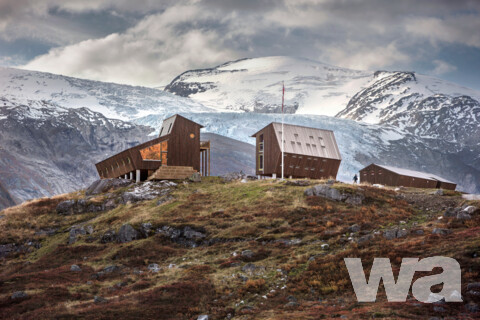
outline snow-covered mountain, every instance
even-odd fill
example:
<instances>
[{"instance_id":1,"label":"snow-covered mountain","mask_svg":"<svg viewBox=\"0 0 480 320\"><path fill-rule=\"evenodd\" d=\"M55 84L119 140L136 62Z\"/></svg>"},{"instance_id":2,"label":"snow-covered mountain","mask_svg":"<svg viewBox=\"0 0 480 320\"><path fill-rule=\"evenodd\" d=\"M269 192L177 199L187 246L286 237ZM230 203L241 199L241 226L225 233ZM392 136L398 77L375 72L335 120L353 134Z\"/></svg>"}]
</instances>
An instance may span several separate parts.
<instances>
[{"instance_id":1,"label":"snow-covered mountain","mask_svg":"<svg viewBox=\"0 0 480 320\"><path fill-rule=\"evenodd\" d=\"M204 106L200 103L159 90L145 87L138 87L80 79L47 73L0 67L0 97L16 104L30 105L39 101L43 101L57 105L64 108L77 108L84 107L112 119L129 120L151 114L160 114L174 110L178 112L205 112L214 110Z\"/></svg>"},{"instance_id":2,"label":"snow-covered mountain","mask_svg":"<svg viewBox=\"0 0 480 320\"><path fill-rule=\"evenodd\" d=\"M198 102L221 111L245 111L265 113L281 113L281 100L282 80L286 86L285 99L285 111L291 113L324 115L333 116L344 109L349 101L359 90L371 81L373 73L336 67L306 59L279 56L250 59L244 59L226 63L210 69L194 70L185 72L174 79L164 90L183 97L189 97Z\"/></svg>"}]
</instances>

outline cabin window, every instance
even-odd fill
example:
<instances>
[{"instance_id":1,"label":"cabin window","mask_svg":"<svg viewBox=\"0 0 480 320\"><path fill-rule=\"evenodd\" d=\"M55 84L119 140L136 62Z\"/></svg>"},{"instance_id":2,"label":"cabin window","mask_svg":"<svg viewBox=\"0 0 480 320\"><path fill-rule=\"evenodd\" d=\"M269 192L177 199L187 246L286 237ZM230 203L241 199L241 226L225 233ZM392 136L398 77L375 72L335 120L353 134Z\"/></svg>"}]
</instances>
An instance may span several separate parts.
<instances>
[{"instance_id":1,"label":"cabin window","mask_svg":"<svg viewBox=\"0 0 480 320\"><path fill-rule=\"evenodd\" d=\"M140 153L143 160L158 161L162 161L165 165L167 160L168 146L168 141L164 141L159 143L158 143L140 150Z\"/></svg>"},{"instance_id":2,"label":"cabin window","mask_svg":"<svg viewBox=\"0 0 480 320\"><path fill-rule=\"evenodd\" d=\"M310 169L307 167L303 168L308 171Z\"/></svg>"},{"instance_id":3,"label":"cabin window","mask_svg":"<svg viewBox=\"0 0 480 320\"><path fill-rule=\"evenodd\" d=\"M291 165L288 167L293 169L294 167L295 166Z\"/></svg>"},{"instance_id":4,"label":"cabin window","mask_svg":"<svg viewBox=\"0 0 480 320\"><path fill-rule=\"evenodd\" d=\"M195 134L193 133L191 133L190 136L191 139L195 138Z\"/></svg>"},{"instance_id":5,"label":"cabin window","mask_svg":"<svg viewBox=\"0 0 480 320\"><path fill-rule=\"evenodd\" d=\"M303 157L301 156L297 157L300 159L303 159Z\"/></svg>"},{"instance_id":6,"label":"cabin window","mask_svg":"<svg viewBox=\"0 0 480 320\"><path fill-rule=\"evenodd\" d=\"M131 162L131 160L128 156L127 161L127 163L130 164Z\"/></svg>"},{"instance_id":7,"label":"cabin window","mask_svg":"<svg viewBox=\"0 0 480 320\"><path fill-rule=\"evenodd\" d=\"M113 165L111 167L113 173L114 169L114 166Z\"/></svg>"},{"instance_id":8,"label":"cabin window","mask_svg":"<svg viewBox=\"0 0 480 320\"><path fill-rule=\"evenodd\" d=\"M324 169L320 169L320 172L324 172Z\"/></svg>"},{"instance_id":9,"label":"cabin window","mask_svg":"<svg viewBox=\"0 0 480 320\"><path fill-rule=\"evenodd\" d=\"M318 161L318 159L316 158L314 158L314 161Z\"/></svg>"},{"instance_id":10,"label":"cabin window","mask_svg":"<svg viewBox=\"0 0 480 320\"><path fill-rule=\"evenodd\" d=\"M259 137L259 150L261 153L264 149L264 136L262 133Z\"/></svg>"},{"instance_id":11,"label":"cabin window","mask_svg":"<svg viewBox=\"0 0 480 320\"><path fill-rule=\"evenodd\" d=\"M322 159L323 162L327 162L327 160L326 159Z\"/></svg>"},{"instance_id":12,"label":"cabin window","mask_svg":"<svg viewBox=\"0 0 480 320\"><path fill-rule=\"evenodd\" d=\"M126 166L125 160L123 158L122 160L122 165L125 166Z\"/></svg>"},{"instance_id":13,"label":"cabin window","mask_svg":"<svg viewBox=\"0 0 480 320\"><path fill-rule=\"evenodd\" d=\"M314 168L309 169L312 171L313 171L316 169Z\"/></svg>"},{"instance_id":14,"label":"cabin window","mask_svg":"<svg viewBox=\"0 0 480 320\"><path fill-rule=\"evenodd\" d=\"M170 133L172 128L173 123L170 123L168 131L168 133Z\"/></svg>"},{"instance_id":15,"label":"cabin window","mask_svg":"<svg viewBox=\"0 0 480 320\"><path fill-rule=\"evenodd\" d=\"M118 162L116 162L117 169L118 168L120 168L120 166Z\"/></svg>"},{"instance_id":16,"label":"cabin window","mask_svg":"<svg viewBox=\"0 0 480 320\"><path fill-rule=\"evenodd\" d=\"M160 136L162 136L162 133L164 128L162 127L160 132L159 135Z\"/></svg>"},{"instance_id":17,"label":"cabin window","mask_svg":"<svg viewBox=\"0 0 480 320\"><path fill-rule=\"evenodd\" d=\"M297 169L298 169L301 167L299 166L294 167Z\"/></svg>"},{"instance_id":18,"label":"cabin window","mask_svg":"<svg viewBox=\"0 0 480 320\"><path fill-rule=\"evenodd\" d=\"M292 158L297 158L297 156L296 155L292 155Z\"/></svg>"},{"instance_id":19,"label":"cabin window","mask_svg":"<svg viewBox=\"0 0 480 320\"><path fill-rule=\"evenodd\" d=\"M262 153L260 156L259 154L259 171L263 171L264 167L264 157Z\"/></svg>"}]
</instances>

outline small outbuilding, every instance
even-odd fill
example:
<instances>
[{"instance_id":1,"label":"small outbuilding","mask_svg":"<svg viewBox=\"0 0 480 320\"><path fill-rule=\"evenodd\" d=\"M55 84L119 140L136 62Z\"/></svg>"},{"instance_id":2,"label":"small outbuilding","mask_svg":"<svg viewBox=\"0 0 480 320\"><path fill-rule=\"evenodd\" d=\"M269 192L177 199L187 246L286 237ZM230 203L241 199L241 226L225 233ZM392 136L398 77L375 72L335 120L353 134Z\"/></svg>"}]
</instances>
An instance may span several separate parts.
<instances>
[{"instance_id":1,"label":"small outbuilding","mask_svg":"<svg viewBox=\"0 0 480 320\"><path fill-rule=\"evenodd\" d=\"M380 184L390 186L397 186L421 188L434 188L452 190L456 190L456 183L452 182L433 174L388 166L375 164L371 164L360 171L360 178L361 182L365 182L373 184Z\"/></svg>"},{"instance_id":2,"label":"small outbuilding","mask_svg":"<svg viewBox=\"0 0 480 320\"><path fill-rule=\"evenodd\" d=\"M210 174L210 141L200 141L200 129L204 127L178 114L164 120L158 137L154 139L123 151L104 160L96 164L97 171L101 178L122 178L140 181L151 179L182 179L192 175L194 172L200 172L204 177Z\"/></svg>"},{"instance_id":3,"label":"small outbuilding","mask_svg":"<svg viewBox=\"0 0 480 320\"><path fill-rule=\"evenodd\" d=\"M284 162L285 168L284 173L285 177L300 178L322 179L327 178L336 178L341 161L341 157L339 149L337 145L333 131L288 124L284 124ZM253 135L256 139L256 174L262 176L281 177L282 154L281 150L282 124L274 122L268 125Z\"/></svg>"}]
</instances>

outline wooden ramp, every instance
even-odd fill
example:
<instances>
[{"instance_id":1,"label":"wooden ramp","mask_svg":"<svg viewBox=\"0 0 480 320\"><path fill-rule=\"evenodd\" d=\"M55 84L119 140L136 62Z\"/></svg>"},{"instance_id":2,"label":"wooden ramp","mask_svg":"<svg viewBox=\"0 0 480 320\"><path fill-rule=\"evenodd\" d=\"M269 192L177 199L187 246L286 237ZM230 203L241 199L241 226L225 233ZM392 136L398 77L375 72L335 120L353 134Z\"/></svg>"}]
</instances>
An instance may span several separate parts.
<instances>
[{"instance_id":1,"label":"wooden ramp","mask_svg":"<svg viewBox=\"0 0 480 320\"><path fill-rule=\"evenodd\" d=\"M147 180L171 180L184 179L189 177L198 172L192 168L194 167L182 166L162 166L154 172Z\"/></svg>"}]
</instances>

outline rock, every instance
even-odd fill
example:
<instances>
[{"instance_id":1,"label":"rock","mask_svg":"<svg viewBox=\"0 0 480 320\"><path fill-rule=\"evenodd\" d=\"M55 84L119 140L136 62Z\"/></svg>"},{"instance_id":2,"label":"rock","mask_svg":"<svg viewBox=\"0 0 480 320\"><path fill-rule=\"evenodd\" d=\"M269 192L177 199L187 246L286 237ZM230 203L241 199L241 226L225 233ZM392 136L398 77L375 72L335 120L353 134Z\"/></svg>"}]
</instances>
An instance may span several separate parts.
<instances>
[{"instance_id":1,"label":"rock","mask_svg":"<svg viewBox=\"0 0 480 320\"><path fill-rule=\"evenodd\" d=\"M140 232L144 238L147 238L150 234L152 230L152 224L150 223L142 223L141 225Z\"/></svg>"},{"instance_id":2,"label":"rock","mask_svg":"<svg viewBox=\"0 0 480 320\"><path fill-rule=\"evenodd\" d=\"M151 272L158 273L160 270L160 268L158 264L152 263L154 264L150 264L149 263L148 268Z\"/></svg>"},{"instance_id":3,"label":"rock","mask_svg":"<svg viewBox=\"0 0 480 320\"><path fill-rule=\"evenodd\" d=\"M244 250L243 252L242 250L241 256L246 258L250 258L249 259L253 257L254 253L250 250Z\"/></svg>"},{"instance_id":4,"label":"rock","mask_svg":"<svg viewBox=\"0 0 480 320\"><path fill-rule=\"evenodd\" d=\"M94 296L94 303L98 303L96 304L102 303L106 303L108 300L107 299L100 296Z\"/></svg>"},{"instance_id":5,"label":"rock","mask_svg":"<svg viewBox=\"0 0 480 320\"><path fill-rule=\"evenodd\" d=\"M247 183L248 182L247 179L243 178L245 179L243 179L239 182L243 183Z\"/></svg>"},{"instance_id":6,"label":"rock","mask_svg":"<svg viewBox=\"0 0 480 320\"><path fill-rule=\"evenodd\" d=\"M102 271L105 273L110 273L115 272L120 270L120 267L116 265L112 265L105 267Z\"/></svg>"},{"instance_id":7,"label":"rock","mask_svg":"<svg viewBox=\"0 0 480 320\"><path fill-rule=\"evenodd\" d=\"M202 179L200 173L196 172L190 176L189 179L192 182L201 182Z\"/></svg>"},{"instance_id":8,"label":"rock","mask_svg":"<svg viewBox=\"0 0 480 320\"><path fill-rule=\"evenodd\" d=\"M374 235L372 234L368 234L366 235L365 235L361 237L357 240L357 243L360 244L371 241L373 238L374 240Z\"/></svg>"},{"instance_id":9,"label":"rock","mask_svg":"<svg viewBox=\"0 0 480 320\"><path fill-rule=\"evenodd\" d=\"M469 206L465 207L462 211L463 211L469 214L473 214L479 210L480 210L480 209L474 206Z\"/></svg>"},{"instance_id":10,"label":"rock","mask_svg":"<svg viewBox=\"0 0 480 320\"><path fill-rule=\"evenodd\" d=\"M291 308L300 306L299 305L299 303L297 302L291 301L284 305L284 307Z\"/></svg>"},{"instance_id":11,"label":"rock","mask_svg":"<svg viewBox=\"0 0 480 320\"><path fill-rule=\"evenodd\" d=\"M143 183L134 185L134 187L129 189L129 191L125 192L120 195L121 202L125 204L134 203L136 202L152 200L158 197L164 196L168 195L171 191L170 184L166 183L162 181L158 182L148 181Z\"/></svg>"},{"instance_id":12,"label":"rock","mask_svg":"<svg viewBox=\"0 0 480 320\"><path fill-rule=\"evenodd\" d=\"M102 234L101 241L103 243L108 243L116 241L117 237L115 231L116 230L108 230L103 236Z\"/></svg>"},{"instance_id":13,"label":"rock","mask_svg":"<svg viewBox=\"0 0 480 320\"><path fill-rule=\"evenodd\" d=\"M287 297L287 300L290 302L297 302L297 301L296 297L295 297L291 295Z\"/></svg>"},{"instance_id":14,"label":"rock","mask_svg":"<svg viewBox=\"0 0 480 320\"><path fill-rule=\"evenodd\" d=\"M355 205L360 205L363 203L364 197L362 194L346 194L342 193L337 189L333 188L326 184L320 184L307 189L303 192L305 196L320 196L331 200L338 201L343 201L348 204Z\"/></svg>"},{"instance_id":15,"label":"rock","mask_svg":"<svg viewBox=\"0 0 480 320\"><path fill-rule=\"evenodd\" d=\"M418 229L411 232L414 234L417 235L424 235L424 230L422 229Z\"/></svg>"},{"instance_id":16,"label":"rock","mask_svg":"<svg viewBox=\"0 0 480 320\"><path fill-rule=\"evenodd\" d=\"M93 234L94 230L93 226L90 225L85 228L86 233L91 234L89 235Z\"/></svg>"},{"instance_id":17,"label":"rock","mask_svg":"<svg viewBox=\"0 0 480 320\"><path fill-rule=\"evenodd\" d=\"M86 190L85 194L88 196L95 195L102 193L104 193L110 190L113 190L128 186L132 184L133 182L132 180L124 179L115 179L111 178L113 179L102 179L94 181Z\"/></svg>"},{"instance_id":18,"label":"rock","mask_svg":"<svg viewBox=\"0 0 480 320\"><path fill-rule=\"evenodd\" d=\"M480 307L475 303L471 302L467 304L466 303L465 308L466 310L471 313L476 313L480 312Z\"/></svg>"},{"instance_id":19,"label":"rock","mask_svg":"<svg viewBox=\"0 0 480 320\"><path fill-rule=\"evenodd\" d=\"M240 180L246 177L246 175L242 172L232 172L221 176L224 182L229 182L237 180Z\"/></svg>"},{"instance_id":20,"label":"rock","mask_svg":"<svg viewBox=\"0 0 480 320\"><path fill-rule=\"evenodd\" d=\"M397 231L399 230L395 229L390 229L392 230L388 230L384 231L383 236L388 240L392 240L396 238L397 238Z\"/></svg>"},{"instance_id":21,"label":"rock","mask_svg":"<svg viewBox=\"0 0 480 320\"><path fill-rule=\"evenodd\" d=\"M76 272L81 272L82 270L79 266L74 264L74 266L73 264L70 268L71 271Z\"/></svg>"},{"instance_id":22,"label":"rock","mask_svg":"<svg viewBox=\"0 0 480 320\"><path fill-rule=\"evenodd\" d=\"M408 231L405 229L401 229L397 231L396 237L399 238L406 237L408 235Z\"/></svg>"},{"instance_id":23,"label":"rock","mask_svg":"<svg viewBox=\"0 0 480 320\"><path fill-rule=\"evenodd\" d=\"M362 195L350 195L346 197L345 203L356 206L358 206L362 205L364 198L364 196Z\"/></svg>"},{"instance_id":24,"label":"rock","mask_svg":"<svg viewBox=\"0 0 480 320\"><path fill-rule=\"evenodd\" d=\"M74 212L75 200L67 200L59 203L56 208L56 212L61 215L67 215L74 214Z\"/></svg>"},{"instance_id":25,"label":"rock","mask_svg":"<svg viewBox=\"0 0 480 320\"><path fill-rule=\"evenodd\" d=\"M24 299L28 297L28 294L23 291L18 291L14 292L11 296L11 299Z\"/></svg>"},{"instance_id":26,"label":"rock","mask_svg":"<svg viewBox=\"0 0 480 320\"><path fill-rule=\"evenodd\" d=\"M445 312L446 310L446 309L440 306L434 306L433 309L433 311L438 312Z\"/></svg>"},{"instance_id":27,"label":"rock","mask_svg":"<svg viewBox=\"0 0 480 320\"><path fill-rule=\"evenodd\" d=\"M322 250L328 250L329 249L329 245L327 244L322 244L321 247Z\"/></svg>"},{"instance_id":28,"label":"rock","mask_svg":"<svg viewBox=\"0 0 480 320\"><path fill-rule=\"evenodd\" d=\"M361 229L359 225L357 224L355 224L351 226L348 229L349 232L351 233L355 233L360 231Z\"/></svg>"},{"instance_id":29,"label":"rock","mask_svg":"<svg viewBox=\"0 0 480 320\"><path fill-rule=\"evenodd\" d=\"M432 232L432 234L447 235L451 233L452 233L452 231L448 229L440 228L434 228Z\"/></svg>"},{"instance_id":30,"label":"rock","mask_svg":"<svg viewBox=\"0 0 480 320\"><path fill-rule=\"evenodd\" d=\"M125 224L120 227L117 238L117 242L122 243L130 242L134 240L140 239L140 235L138 231L133 228L130 224Z\"/></svg>"},{"instance_id":31,"label":"rock","mask_svg":"<svg viewBox=\"0 0 480 320\"><path fill-rule=\"evenodd\" d=\"M285 185L294 186L307 186L311 185L310 181L306 180L290 180L286 181Z\"/></svg>"},{"instance_id":32,"label":"rock","mask_svg":"<svg viewBox=\"0 0 480 320\"><path fill-rule=\"evenodd\" d=\"M438 189L430 194L438 196L443 196L444 194L444 193L443 189Z\"/></svg>"},{"instance_id":33,"label":"rock","mask_svg":"<svg viewBox=\"0 0 480 320\"><path fill-rule=\"evenodd\" d=\"M209 316L207 315L199 315L197 318L197 320L209 320Z\"/></svg>"},{"instance_id":34,"label":"rock","mask_svg":"<svg viewBox=\"0 0 480 320\"><path fill-rule=\"evenodd\" d=\"M172 196L165 196L161 198L156 202L157 206L159 206L165 203L174 199Z\"/></svg>"},{"instance_id":35,"label":"rock","mask_svg":"<svg viewBox=\"0 0 480 320\"><path fill-rule=\"evenodd\" d=\"M242 271L246 273L252 273L258 268L252 263L248 263L242 267Z\"/></svg>"},{"instance_id":36,"label":"rock","mask_svg":"<svg viewBox=\"0 0 480 320\"><path fill-rule=\"evenodd\" d=\"M76 242L77 236L78 235L85 235L86 233L85 228L82 226L72 226L69 233L69 239L68 244L72 244Z\"/></svg>"},{"instance_id":37,"label":"rock","mask_svg":"<svg viewBox=\"0 0 480 320\"><path fill-rule=\"evenodd\" d=\"M328 185L334 185L335 181L334 179L328 179L326 183Z\"/></svg>"},{"instance_id":38,"label":"rock","mask_svg":"<svg viewBox=\"0 0 480 320\"><path fill-rule=\"evenodd\" d=\"M45 235L48 236L52 236L56 234L57 229L49 228L45 229L41 229L35 232L35 235L41 236Z\"/></svg>"},{"instance_id":39,"label":"rock","mask_svg":"<svg viewBox=\"0 0 480 320\"><path fill-rule=\"evenodd\" d=\"M444 211L443 216L447 218L451 218L456 217L458 213L458 209L453 208L449 207L451 208L447 208L445 212Z\"/></svg>"},{"instance_id":40,"label":"rock","mask_svg":"<svg viewBox=\"0 0 480 320\"><path fill-rule=\"evenodd\" d=\"M183 236L188 239L201 239L206 237L207 236L203 233L195 230L188 226L183 229Z\"/></svg>"},{"instance_id":41,"label":"rock","mask_svg":"<svg viewBox=\"0 0 480 320\"><path fill-rule=\"evenodd\" d=\"M464 211L462 211L457 214L456 219L461 220L470 220L472 219L471 215Z\"/></svg>"}]
</instances>

